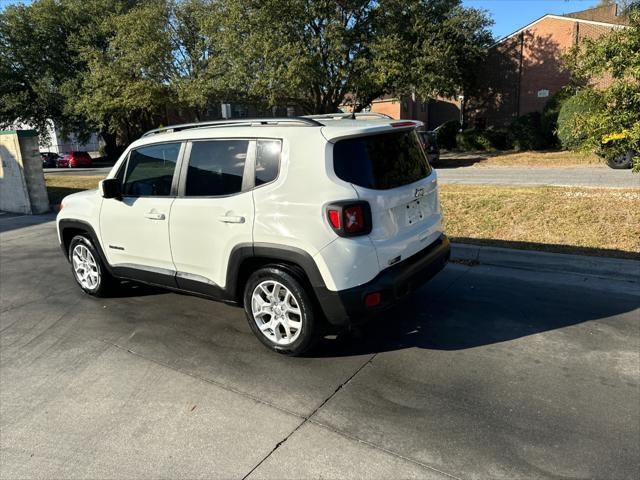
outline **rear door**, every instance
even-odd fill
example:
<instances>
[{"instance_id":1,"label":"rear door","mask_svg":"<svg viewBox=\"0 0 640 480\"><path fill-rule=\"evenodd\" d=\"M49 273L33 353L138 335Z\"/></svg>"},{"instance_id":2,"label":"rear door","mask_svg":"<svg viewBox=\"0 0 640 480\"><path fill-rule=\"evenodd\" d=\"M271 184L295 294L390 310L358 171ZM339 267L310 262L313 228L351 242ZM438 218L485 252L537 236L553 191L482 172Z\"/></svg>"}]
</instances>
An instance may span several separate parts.
<instances>
[{"instance_id":1,"label":"rear door","mask_svg":"<svg viewBox=\"0 0 640 480\"><path fill-rule=\"evenodd\" d=\"M333 148L334 170L339 178L352 184L360 199L368 201L372 212L372 229L370 237L376 249L381 270L409 257L435 241L442 234L442 217L438 198L436 174L429 165L414 128L406 129L391 129L386 133L342 139L337 141Z\"/></svg>"},{"instance_id":2,"label":"rear door","mask_svg":"<svg viewBox=\"0 0 640 480\"><path fill-rule=\"evenodd\" d=\"M229 258L234 247L243 244L248 246L252 244L254 206L251 192L256 145L256 141L248 139L213 139L192 141L188 143L179 186L179 194L172 206L170 226L171 248L177 271L177 282L180 287L192 291L214 295L219 294L221 289L226 288L226 277Z\"/></svg>"}]
</instances>

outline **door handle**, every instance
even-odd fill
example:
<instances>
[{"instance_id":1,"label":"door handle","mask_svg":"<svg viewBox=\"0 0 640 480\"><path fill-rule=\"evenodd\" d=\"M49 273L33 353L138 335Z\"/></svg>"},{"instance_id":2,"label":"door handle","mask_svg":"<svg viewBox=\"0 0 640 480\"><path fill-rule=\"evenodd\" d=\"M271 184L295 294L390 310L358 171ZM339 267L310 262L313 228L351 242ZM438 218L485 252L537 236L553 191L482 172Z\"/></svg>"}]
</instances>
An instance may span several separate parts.
<instances>
[{"instance_id":1,"label":"door handle","mask_svg":"<svg viewBox=\"0 0 640 480\"><path fill-rule=\"evenodd\" d=\"M145 218L153 220L165 220L165 214L162 213L148 212L144 214Z\"/></svg>"},{"instance_id":2,"label":"door handle","mask_svg":"<svg viewBox=\"0 0 640 480\"><path fill-rule=\"evenodd\" d=\"M245 222L245 217L241 216L228 216L224 215L226 216L220 216L218 217L218 221L225 223L234 223L241 224Z\"/></svg>"}]
</instances>

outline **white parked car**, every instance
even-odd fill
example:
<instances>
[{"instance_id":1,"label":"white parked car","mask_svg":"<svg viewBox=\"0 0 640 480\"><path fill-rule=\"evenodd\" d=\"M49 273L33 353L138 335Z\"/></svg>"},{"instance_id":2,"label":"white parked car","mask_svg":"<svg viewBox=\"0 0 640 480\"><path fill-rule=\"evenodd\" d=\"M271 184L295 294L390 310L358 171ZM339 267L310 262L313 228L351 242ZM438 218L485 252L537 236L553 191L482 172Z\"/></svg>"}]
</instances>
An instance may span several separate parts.
<instances>
[{"instance_id":1,"label":"white parked car","mask_svg":"<svg viewBox=\"0 0 640 480\"><path fill-rule=\"evenodd\" d=\"M420 123L365 116L352 120L343 116L224 121L173 126L149 132L127 148L98 190L77 193L64 198L57 222L59 240L79 286L88 294L102 297L122 279L139 281L243 306L251 329L266 346L281 353L299 354L309 349L327 324L344 327L384 310L422 285L444 267L451 251L443 230L435 170L431 169L415 132Z\"/></svg>"}]
</instances>

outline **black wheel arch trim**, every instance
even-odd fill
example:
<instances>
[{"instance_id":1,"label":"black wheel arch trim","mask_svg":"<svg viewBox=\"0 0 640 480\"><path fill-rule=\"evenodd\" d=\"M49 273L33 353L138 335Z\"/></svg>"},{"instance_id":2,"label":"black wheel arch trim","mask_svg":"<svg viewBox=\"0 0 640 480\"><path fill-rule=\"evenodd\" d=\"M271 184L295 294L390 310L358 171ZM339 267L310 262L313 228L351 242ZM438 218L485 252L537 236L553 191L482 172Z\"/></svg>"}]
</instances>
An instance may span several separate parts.
<instances>
[{"instance_id":1,"label":"black wheel arch trim","mask_svg":"<svg viewBox=\"0 0 640 480\"><path fill-rule=\"evenodd\" d=\"M60 233L61 248L65 255L65 259L69 260L68 247L64 240L64 232L69 229L80 230L88 234L94 247L98 253L103 264L109 273L113 275L113 270L111 266L107 261L101 244L98 239L98 237L92 225L85 221L73 219L61 219L58 224L58 228Z\"/></svg>"},{"instance_id":2,"label":"black wheel arch trim","mask_svg":"<svg viewBox=\"0 0 640 480\"><path fill-rule=\"evenodd\" d=\"M299 248L285 245L258 242L253 244L248 243L236 245L231 252L227 268L226 285L228 296L233 298L237 298L243 294L237 291L240 268L243 262L248 259L264 259L277 263L277 261L298 265L304 272L312 287L326 288L324 281L315 262L310 254Z\"/></svg>"}]
</instances>

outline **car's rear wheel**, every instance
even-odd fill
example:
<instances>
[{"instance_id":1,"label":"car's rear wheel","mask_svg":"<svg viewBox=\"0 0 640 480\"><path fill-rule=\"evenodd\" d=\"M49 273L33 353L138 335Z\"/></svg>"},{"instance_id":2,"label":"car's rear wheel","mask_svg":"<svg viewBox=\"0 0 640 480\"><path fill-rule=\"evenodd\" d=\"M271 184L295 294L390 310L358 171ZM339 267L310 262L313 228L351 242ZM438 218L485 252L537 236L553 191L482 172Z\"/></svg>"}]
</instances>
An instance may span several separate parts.
<instances>
[{"instance_id":1,"label":"car's rear wheel","mask_svg":"<svg viewBox=\"0 0 640 480\"><path fill-rule=\"evenodd\" d=\"M74 278L82 290L91 295L99 297L105 296L111 292L116 283L115 279L111 276L104 266L95 248L87 237L80 235L76 235L71 241L68 254Z\"/></svg>"},{"instance_id":2,"label":"car's rear wheel","mask_svg":"<svg viewBox=\"0 0 640 480\"><path fill-rule=\"evenodd\" d=\"M281 268L275 266L261 268L252 274L245 285L244 298L244 307L250 328L262 343L272 350L283 354L294 355L299 355L307 351L313 346L320 334L321 320L320 316L316 314L315 305L300 280Z\"/></svg>"}]
</instances>

